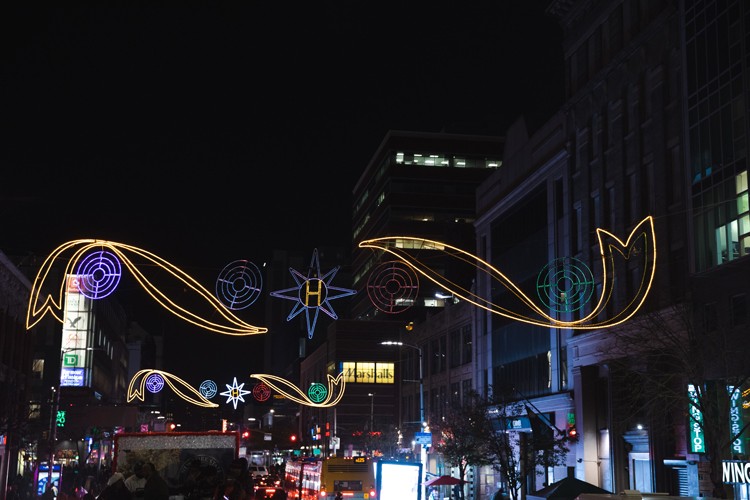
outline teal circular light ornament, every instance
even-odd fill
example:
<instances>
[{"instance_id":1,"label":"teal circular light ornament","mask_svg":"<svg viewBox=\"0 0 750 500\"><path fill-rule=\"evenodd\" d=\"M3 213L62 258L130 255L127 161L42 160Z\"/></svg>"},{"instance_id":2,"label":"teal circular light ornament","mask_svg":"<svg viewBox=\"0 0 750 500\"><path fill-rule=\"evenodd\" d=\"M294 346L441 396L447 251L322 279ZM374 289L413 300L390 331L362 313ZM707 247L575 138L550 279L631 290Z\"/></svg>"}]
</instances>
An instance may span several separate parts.
<instances>
[{"instance_id":1,"label":"teal circular light ornament","mask_svg":"<svg viewBox=\"0 0 750 500\"><path fill-rule=\"evenodd\" d=\"M578 259L570 257L562 257L554 260L544 267L538 276L536 289L541 302L552 311L560 313L568 313L576 311L584 307L592 299L595 288L594 277L589 267Z\"/></svg>"},{"instance_id":2,"label":"teal circular light ornament","mask_svg":"<svg viewBox=\"0 0 750 500\"><path fill-rule=\"evenodd\" d=\"M327 388L323 384L315 382L311 384L308 390L308 395L310 399L315 403L319 403L325 400L327 396Z\"/></svg>"}]
</instances>

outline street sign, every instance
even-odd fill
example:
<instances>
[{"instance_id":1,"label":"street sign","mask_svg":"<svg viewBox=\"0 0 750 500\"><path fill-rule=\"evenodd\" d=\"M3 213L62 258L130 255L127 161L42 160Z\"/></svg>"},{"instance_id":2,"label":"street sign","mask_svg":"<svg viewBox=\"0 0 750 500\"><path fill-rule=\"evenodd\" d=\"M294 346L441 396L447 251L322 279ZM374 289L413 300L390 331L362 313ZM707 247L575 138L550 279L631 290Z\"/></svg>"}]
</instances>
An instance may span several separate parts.
<instances>
[{"instance_id":1,"label":"street sign","mask_svg":"<svg viewBox=\"0 0 750 500\"><path fill-rule=\"evenodd\" d=\"M430 446L432 445L432 433L428 432L417 432L415 435L415 444L425 445Z\"/></svg>"}]
</instances>

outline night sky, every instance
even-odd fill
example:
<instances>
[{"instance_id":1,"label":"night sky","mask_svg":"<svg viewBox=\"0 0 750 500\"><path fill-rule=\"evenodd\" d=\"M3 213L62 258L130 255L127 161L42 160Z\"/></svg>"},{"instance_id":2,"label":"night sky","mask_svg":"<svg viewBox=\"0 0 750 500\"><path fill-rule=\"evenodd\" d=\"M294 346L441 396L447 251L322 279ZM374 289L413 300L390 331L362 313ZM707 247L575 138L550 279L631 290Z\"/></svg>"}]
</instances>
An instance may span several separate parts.
<instances>
[{"instance_id":1,"label":"night sky","mask_svg":"<svg viewBox=\"0 0 750 500\"><path fill-rule=\"evenodd\" d=\"M241 258L261 263L274 248L310 251L319 246L351 245L351 190L389 129L501 135L520 114L534 115L563 101L561 32L556 20L544 14L545 1L513 0L488 2L358 2L270 2L241 9L226 7L47 9L3 9L0 15L0 100L0 249L9 256L48 255L59 243L78 238L100 238L131 244L151 251L199 276L216 276L227 263ZM180 346L180 357L192 351L190 341ZM208 334L195 336L197 350ZM263 318L245 317L251 323L262 324Z\"/></svg>"}]
</instances>

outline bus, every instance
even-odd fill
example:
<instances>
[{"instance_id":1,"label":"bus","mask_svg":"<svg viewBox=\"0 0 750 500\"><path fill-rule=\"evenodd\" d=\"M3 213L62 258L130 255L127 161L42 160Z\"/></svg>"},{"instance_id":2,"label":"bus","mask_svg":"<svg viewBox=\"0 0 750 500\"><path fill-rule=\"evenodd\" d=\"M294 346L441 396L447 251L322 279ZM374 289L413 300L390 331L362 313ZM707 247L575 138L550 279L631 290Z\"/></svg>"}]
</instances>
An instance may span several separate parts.
<instances>
[{"instance_id":1,"label":"bus","mask_svg":"<svg viewBox=\"0 0 750 500\"><path fill-rule=\"evenodd\" d=\"M287 459L285 467L283 486L289 500L334 500L337 493L341 492L344 500L376 500L376 487L374 463L369 457L332 457L324 459L310 458Z\"/></svg>"}]
</instances>

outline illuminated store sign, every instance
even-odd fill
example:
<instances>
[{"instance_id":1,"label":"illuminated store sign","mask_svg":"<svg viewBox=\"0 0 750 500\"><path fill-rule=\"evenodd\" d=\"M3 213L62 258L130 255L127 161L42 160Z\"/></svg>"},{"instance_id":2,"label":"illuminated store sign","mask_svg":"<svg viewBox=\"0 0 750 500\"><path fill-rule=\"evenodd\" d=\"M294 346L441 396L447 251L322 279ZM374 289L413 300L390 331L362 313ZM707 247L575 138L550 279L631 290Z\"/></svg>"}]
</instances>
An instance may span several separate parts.
<instances>
[{"instance_id":1,"label":"illuminated store sign","mask_svg":"<svg viewBox=\"0 0 750 500\"><path fill-rule=\"evenodd\" d=\"M727 483L733 483L750 484L750 462L744 461L722 461L722 482Z\"/></svg>"},{"instance_id":2,"label":"illuminated store sign","mask_svg":"<svg viewBox=\"0 0 750 500\"><path fill-rule=\"evenodd\" d=\"M742 411L741 391L737 390L732 386L727 386L730 397L730 410L729 414L730 420L730 435L734 438L731 444L731 450L733 455L744 455L746 447L744 435L738 435L744 426L744 421Z\"/></svg>"},{"instance_id":3,"label":"illuminated store sign","mask_svg":"<svg viewBox=\"0 0 750 500\"><path fill-rule=\"evenodd\" d=\"M702 424L703 420L702 413L697 407L698 401L697 394L695 388L692 384L688 384L688 396L690 400L689 408L690 420L690 449L692 453L705 453L705 441Z\"/></svg>"},{"instance_id":4,"label":"illuminated store sign","mask_svg":"<svg viewBox=\"0 0 750 500\"><path fill-rule=\"evenodd\" d=\"M394 363L364 362L342 362L344 378L347 383L367 383L390 384L394 384Z\"/></svg>"}]
</instances>

